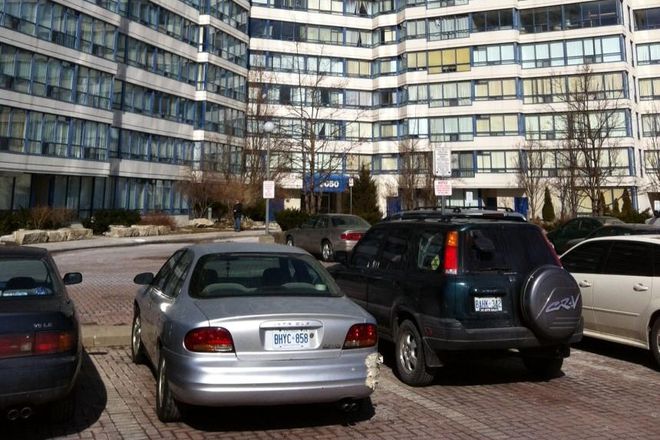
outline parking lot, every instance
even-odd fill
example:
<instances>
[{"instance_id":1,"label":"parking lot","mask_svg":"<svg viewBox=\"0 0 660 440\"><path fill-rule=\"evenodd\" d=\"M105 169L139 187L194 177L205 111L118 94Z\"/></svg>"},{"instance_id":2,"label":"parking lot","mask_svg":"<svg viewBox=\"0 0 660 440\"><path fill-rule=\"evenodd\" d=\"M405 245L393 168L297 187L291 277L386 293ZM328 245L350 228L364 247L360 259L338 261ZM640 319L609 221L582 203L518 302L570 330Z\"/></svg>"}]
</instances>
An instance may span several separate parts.
<instances>
[{"instance_id":1,"label":"parking lot","mask_svg":"<svg viewBox=\"0 0 660 440\"><path fill-rule=\"evenodd\" d=\"M506 353L496 358L463 359L445 367L430 387L412 388L401 383L392 373L392 347L387 344L380 346L385 359L379 384L372 398L372 407L356 414L346 415L327 405L310 405L299 407L191 409L182 423L162 425L155 415L155 380L149 367L131 364L128 347L94 348L87 351L77 392L79 403L75 419L67 425L53 425L39 417L16 423L2 422L0 438L71 438L138 439L143 438L314 439L359 438L389 439L428 438L485 439L512 438L557 439L660 438L660 373L653 368L646 351L591 340L587 340L574 349L564 364L563 376L547 382L534 380L517 357ZM130 280L140 271L155 271L179 244L75 251L58 254L56 260L62 272L77 270L84 273L84 283L70 288L84 324L109 325L128 325L131 319L131 301L135 288Z\"/></svg>"}]
</instances>

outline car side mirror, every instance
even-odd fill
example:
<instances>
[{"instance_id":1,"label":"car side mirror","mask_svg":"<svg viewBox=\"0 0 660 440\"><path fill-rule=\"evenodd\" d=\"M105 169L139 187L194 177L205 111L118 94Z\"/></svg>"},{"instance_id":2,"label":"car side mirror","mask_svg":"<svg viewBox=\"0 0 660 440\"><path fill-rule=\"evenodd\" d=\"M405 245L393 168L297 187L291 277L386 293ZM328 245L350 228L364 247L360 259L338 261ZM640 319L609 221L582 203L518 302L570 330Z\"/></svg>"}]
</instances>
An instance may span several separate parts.
<instances>
[{"instance_id":1,"label":"car side mirror","mask_svg":"<svg viewBox=\"0 0 660 440\"><path fill-rule=\"evenodd\" d=\"M150 272L144 272L146 273L141 273L135 276L133 280L134 283L140 285L149 285L153 282L154 278L154 274Z\"/></svg>"},{"instance_id":2,"label":"car side mirror","mask_svg":"<svg viewBox=\"0 0 660 440\"><path fill-rule=\"evenodd\" d=\"M66 285L71 285L78 284L82 282L82 274L78 272L74 272L70 273L66 273L63 278L63 283Z\"/></svg>"}]
</instances>

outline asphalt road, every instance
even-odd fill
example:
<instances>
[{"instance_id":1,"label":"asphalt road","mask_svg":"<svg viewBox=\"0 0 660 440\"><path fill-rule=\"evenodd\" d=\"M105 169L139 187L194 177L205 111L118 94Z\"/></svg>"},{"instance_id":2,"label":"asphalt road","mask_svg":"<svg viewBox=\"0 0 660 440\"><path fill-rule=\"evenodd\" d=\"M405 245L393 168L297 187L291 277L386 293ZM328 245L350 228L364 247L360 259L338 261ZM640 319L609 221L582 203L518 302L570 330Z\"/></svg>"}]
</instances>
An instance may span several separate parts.
<instances>
[{"instance_id":1,"label":"asphalt road","mask_svg":"<svg viewBox=\"0 0 660 440\"><path fill-rule=\"evenodd\" d=\"M346 415L327 405L285 406L261 408L193 408L181 423L161 424L155 415L155 381L150 367L130 363L128 347L96 348L86 353L78 390L78 406L75 418L69 424L54 425L38 414L31 420L19 422L0 422L0 439L54 438L81 439L135 439L154 438L201 439L397 439L589 439L660 439L660 372L654 369L645 351L587 339L572 350L572 356L565 361L562 376L547 382L534 380L514 354L506 354L496 358L477 357L460 361L443 368L432 386L413 389L400 382L392 372L392 347L388 343L380 346L385 359L379 384L372 398L372 407L358 414ZM55 257L63 272L75 270L83 271L85 282L71 291L79 307L83 322L129 324L134 286L130 281L137 272L155 271L179 244L91 250L63 253Z\"/></svg>"}]
</instances>

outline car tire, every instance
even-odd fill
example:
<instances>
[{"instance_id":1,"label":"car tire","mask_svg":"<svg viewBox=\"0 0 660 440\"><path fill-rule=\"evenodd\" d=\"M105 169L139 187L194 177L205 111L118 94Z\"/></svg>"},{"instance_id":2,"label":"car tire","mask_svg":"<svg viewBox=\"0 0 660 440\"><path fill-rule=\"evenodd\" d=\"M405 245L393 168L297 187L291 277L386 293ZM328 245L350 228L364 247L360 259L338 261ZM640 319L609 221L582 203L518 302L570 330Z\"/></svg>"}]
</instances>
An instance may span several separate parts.
<instances>
[{"instance_id":1,"label":"car tire","mask_svg":"<svg viewBox=\"0 0 660 440\"><path fill-rule=\"evenodd\" d=\"M552 357L548 358L544 357L524 356L522 358L525 367L536 377L545 380L551 379L557 377L561 374L561 370L563 363L563 358Z\"/></svg>"},{"instance_id":2,"label":"car tire","mask_svg":"<svg viewBox=\"0 0 660 440\"><path fill-rule=\"evenodd\" d=\"M145 363L146 359L145 352L141 337L141 319L140 314L137 308L134 313L133 323L131 329L131 360L136 364L141 364Z\"/></svg>"},{"instance_id":3,"label":"car tire","mask_svg":"<svg viewBox=\"0 0 660 440\"><path fill-rule=\"evenodd\" d=\"M425 361L425 357L422 339L419 332L414 324L409 320L404 320L398 328L395 347L395 356L396 368L399 378L405 383L412 386L424 386L429 384L433 381L434 377L433 371L427 368Z\"/></svg>"},{"instance_id":4,"label":"car tire","mask_svg":"<svg viewBox=\"0 0 660 440\"><path fill-rule=\"evenodd\" d=\"M521 306L523 320L540 340L554 342L562 342L568 340L580 327L582 316L582 302L580 289L572 275L562 268L554 265L543 265L534 270L527 279L522 290Z\"/></svg>"},{"instance_id":5,"label":"car tire","mask_svg":"<svg viewBox=\"0 0 660 440\"><path fill-rule=\"evenodd\" d=\"M334 251L331 243L327 240L323 240L321 244L321 256L323 261L328 262L333 261L334 257Z\"/></svg>"},{"instance_id":6,"label":"car tire","mask_svg":"<svg viewBox=\"0 0 660 440\"><path fill-rule=\"evenodd\" d=\"M650 334L650 338L649 345L651 353L656 363L656 367L660 369L660 317L657 317L654 322L651 329Z\"/></svg>"},{"instance_id":7,"label":"car tire","mask_svg":"<svg viewBox=\"0 0 660 440\"><path fill-rule=\"evenodd\" d=\"M76 405L75 386L66 397L57 401L53 402L48 405L48 417L51 422L58 423L66 422L70 420L74 417Z\"/></svg>"},{"instance_id":8,"label":"car tire","mask_svg":"<svg viewBox=\"0 0 660 440\"><path fill-rule=\"evenodd\" d=\"M161 353L159 360L157 372L156 408L157 415L160 421L165 423L178 421L181 417L181 412L179 406L171 392L167 378L167 366L165 357Z\"/></svg>"},{"instance_id":9,"label":"car tire","mask_svg":"<svg viewBox=\"0 0 660 440\"><path fill-rule=\"evenodd\" d=\"M286 238L285 244L288 246L294 246L294 241L293 237L289 235Z\"/></svg>"}]
</instances>

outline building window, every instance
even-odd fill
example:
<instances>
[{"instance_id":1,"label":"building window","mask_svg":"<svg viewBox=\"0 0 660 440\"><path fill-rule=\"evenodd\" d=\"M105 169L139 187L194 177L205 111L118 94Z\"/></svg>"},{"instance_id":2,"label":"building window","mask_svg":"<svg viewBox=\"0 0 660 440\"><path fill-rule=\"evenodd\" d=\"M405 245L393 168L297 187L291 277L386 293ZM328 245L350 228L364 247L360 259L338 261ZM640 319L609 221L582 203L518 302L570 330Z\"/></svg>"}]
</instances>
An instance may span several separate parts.
<instances>
[{"instance_id":1,"label":"building window","mask_svg":"<svg viewBox=\"0 0 660 440\"><path fill-rule=\"evenodd\" d=\"M429 94L429 107L441 107L456 106L471 105L471 84L468 80L463 82L441 83L435 84L431 84L428 86Z\"/></svg>"},{"instance_id":2,"label":"building window","mask_svg":"<svg viewBox=\"0 0 660 440\"><path fill-rule=\"evenodd\" d=\"M457 49L449 49L430 51L428 53L428 73L430 74L454 72L466 71L470 70L470 48L459 48Z\"/></svg>"},{"instance_id":3,"label":"building window","mask_svg":"<svg viewBox=\"0 0 660 440\"><path fill-rule=\"evenodd\" d=\"M517 115L514 114L510 115L476 115L476 136L512 136L518 134L518 119Z\"/></svg>"},{"instance_id":4,"label":"building window","mask_svg":"<svg viewBox=\"0 0 660 440\"><path fill-rule=\"evenodd\" d=\"M475 98L474 96L475 101L486 100L517 99L516 88L516 79L498 79L496 80L479 80L475 81L474 91Z\"/></svg>"},{"instance_id":5,"label":"building window","mask_svg":"<svg viewBox=\"0 0 660 440\"><path fill-rule=\"evenodd\" d=\"M484 46L477 46L473 48L473 64L475 67L480 66L492 65L509 64L515 63L515 46L512 42L511 44Z\"/></svg>"},{"instance_id":6,"label":"building window","mask_svg":"<svg viewBox=\"0 0 660 440\"><path fill-rule=\"evenodd\" d=\"M462 117L430 118L430 126L431 140L435 142L445 142L468 141L473 140L474 134L473 135L472 117L468 116Z\"/></svg>"}]
</instances>

